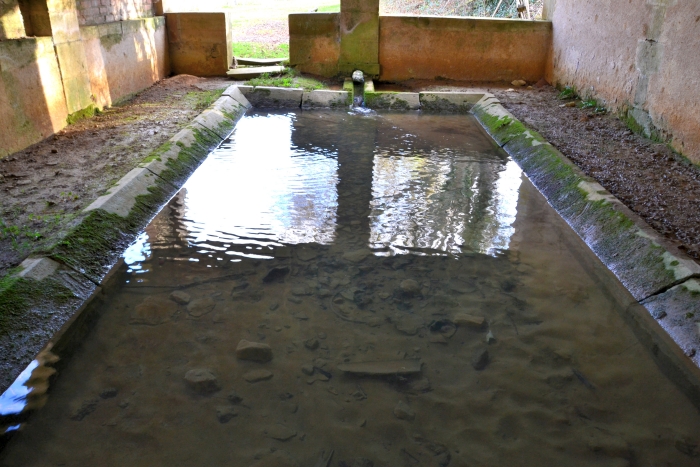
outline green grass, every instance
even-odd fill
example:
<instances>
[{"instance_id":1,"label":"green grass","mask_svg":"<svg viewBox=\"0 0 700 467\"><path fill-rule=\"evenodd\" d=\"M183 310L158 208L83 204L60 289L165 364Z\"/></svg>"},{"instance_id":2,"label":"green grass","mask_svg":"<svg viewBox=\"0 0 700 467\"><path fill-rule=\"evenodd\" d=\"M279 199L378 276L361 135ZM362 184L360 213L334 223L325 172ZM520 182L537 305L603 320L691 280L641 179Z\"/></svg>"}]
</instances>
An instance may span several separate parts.
<instances>
[{"instance_id":1,"label":"green grass","mask_svg":"<svg viewBox=\"0 0 700 467\"><path fill-rule=\"evenodd\" d=\"M576 89L572 86L565 86L561 91L558 96L558 98L563 100L568 99L572 99L577 97Z\"/></svg>"},{"instance_id":2,"label":"green grass","mask_svg":"<svg viewBox=\"0 0 700 467\"><path fill-rule=\"evenodd\" d=\"M251 42L239 42L233 44L233 56L240 58L284 58L289 56L289 45L287 44L269 45Z\"/></svg>"},{"instance_id":3,"label":"green grass","mask_svg":"<svg viewBox=\"0 0 700 467\"><path fill-rule=\"evenodd\" d=\"M319 13L331 13L340 12L340 4L336 4L338 5L333 5L323 6L319 7L317 11Z\"/></svg>"},{"instance_id":4,"label":"green grass","mask_svg":"<svg viewBox=\"0 0 700 467\"><path fill-rule=\"evenodd\" d=\"M224 90L214 90L212 91L194 91L186 93L186 99L192 99L195 109L200 111L207 108L222 95Z\"/></svg>"},{"instance_id":5,"label":"green grass","mask_svg":"<svg viewBox=\"0 0 700 467\"><path fill-rule=\"evenodd\" d=\"M289 88L302 88L306 91L308 91L325 88L326 86L323 82L310 78L301 76L297 71L291 68L286 68L285 72L279 75L274 77L269 74L265 73L258 78L254 78L246 82L247 85L258 86L282 87Z\"/></svg>"}]
</instances>

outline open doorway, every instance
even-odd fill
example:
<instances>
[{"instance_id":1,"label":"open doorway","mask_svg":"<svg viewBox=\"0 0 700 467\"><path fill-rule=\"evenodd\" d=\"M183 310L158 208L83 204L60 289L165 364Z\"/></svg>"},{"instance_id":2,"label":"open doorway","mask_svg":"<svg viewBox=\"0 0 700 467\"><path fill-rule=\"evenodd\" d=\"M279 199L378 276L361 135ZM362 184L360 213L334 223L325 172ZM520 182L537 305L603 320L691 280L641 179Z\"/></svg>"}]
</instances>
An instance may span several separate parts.
<instances>
[{"instance_id":1,"label":"open doorway","mask_svg":"<svg viewBox=\"0 0 700 467\"><path fill-rule=\"evenodd\" d=\"M188 0L164 0L164 12L232 12L233 52L234 57L241 58L285 58L289 56L289 36L288 17L289 13L312 12L340 12L340 0L202 0L195 2Z\"/></svg>"}]
</instances>

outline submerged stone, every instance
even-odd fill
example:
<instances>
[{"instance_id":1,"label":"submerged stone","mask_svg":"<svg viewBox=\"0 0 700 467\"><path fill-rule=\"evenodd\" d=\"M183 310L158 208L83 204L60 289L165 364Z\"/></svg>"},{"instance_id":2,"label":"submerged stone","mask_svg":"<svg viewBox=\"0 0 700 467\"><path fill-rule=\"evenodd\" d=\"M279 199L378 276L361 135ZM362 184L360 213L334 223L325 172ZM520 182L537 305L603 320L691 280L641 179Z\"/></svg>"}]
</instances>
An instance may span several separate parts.
<instances>
[{"instance_id":1,"label":"submerged stone","mask_svg":"<svg viewBox=\"0 0 700 467\"><path fill-rule=\"evenodd\" d=\"M246 381L250 383L254 383L271 379L273 375L270 371L266 370L253 370L244 374L243 377Z\"/></svg>"},{"instance_id":2,"label":"submerged stone","mask_svg":"<svg viewBox=\"0 0 700 467\"><path fill-rule=\"evenodd\" d=\"M175 291L170 294L170 299L179 304L187 305L191 300L191 296L185 292L181 291Z\"/></svg>"},{"instance_id":3,"label":"submerged stone","mask_svg":"<svg viewBox=\"0 0 700 467\"><path fill-rule=\"evenodd\" d=\"M415 420L415 413L405 402L401 401L395 406L393 412L395 417L402 420L411 421Z\"/></svg>"},{"instance_id":4,"label":"submerged stone","mask_svg":"<svg viewBox=\"0 0 700 467\"><path fill-rule=\"evenodd\" d=\"M201 368L199 369L190 369L185 375L184 379L190 389L201 395L207 395L218 391L220 388L218 380L210 370Z\"/></svg>"},{"instance_id":5,"label":"submerged stone","mask_svg":"<svg viewBox=\"0 0 700 467\"><path fill-rule=\"evenodd\" d=\"M260 343L252 342L245 340L241 340L236 349L236 355L239 360L248 360L263 363L272 360L272 351L269 345Z\"/></svg>"},{"instance_id":6,"label":"submerged stone","mask_svg":"<svg viewBox=\"0 0 700 467\"><path fill-rule=\"evenodd\" d=\"M234 408L229 406L216 406L216 412L217 418L221 424L228 423L232 419L238 415L238 411Z\"/></svg>"},{"instance_id":7,"label":"submerged stone","mask_svg":"<svg viewBox=\"0 0 700 467\"><path fill-rule=\"evenodd\" d=\"M474 356L472 360L472 365L475 370L480 371L486 368L490 361L490 357L487 349L480 349Z\"/></svg>"},{"instance_id":8,"label":"submerged stone","mask_svg":"<svg viewBox=\"0 0 700 467\"><path fill-rule=\"evenodd\" d=\"M351 363L345 363L338 365L338 369L344 373L362 375L378 376L399 375L407 375L421 373L421 360L398 360L396 361L359 362Z\"/></svg>"},{"instance_id":9,"label":"submerged stone","mask_svg":"<svg viewBox=\"0 0 700 467\"><path fill-rule=\"evenodd\" d=\"M267 428L265 431L267 437L277 440L282 441L287 441L291 439L297 435L297 432L283 425L278 424Z\"/></svg>"},{"instance_id":10,"label":"submerged stone","mask_svg":"<svg viewBox=\"0 0 700 467\"><path fill-rule=\"evenodd\" d=\"M171 301L162 299L155 297L148 297L140 304L136 306L129 320L129 324L136 325L149 325L154 326L168 322L177 310L177 305Z\"/></svg>"},{"instance_id":11,"label":"submerged stone","mask_svg":"<svg viewBox=\"0 0 700 467\"><path fill-rule=\"evenodd\" d=\"M215 308L216 304L213 300L207 298L203 299L198 299L193 301L188 304L187 309L188 314L193 317L200 317L211 312Z\"/></svg>"}]
</instances>

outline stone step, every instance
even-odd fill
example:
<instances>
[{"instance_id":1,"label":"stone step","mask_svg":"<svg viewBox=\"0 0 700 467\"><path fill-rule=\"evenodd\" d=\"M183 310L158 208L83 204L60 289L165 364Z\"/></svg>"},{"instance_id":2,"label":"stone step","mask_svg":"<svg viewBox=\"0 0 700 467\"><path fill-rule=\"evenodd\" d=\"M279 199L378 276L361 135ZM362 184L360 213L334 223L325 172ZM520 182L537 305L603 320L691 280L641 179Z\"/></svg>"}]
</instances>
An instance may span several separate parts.
<instances>
[{"instance_id":1,"label":"stone step","mask_svg":"<svg viewBox=\"0 0 700 467\"><path fill-rule=\"evenodd\" d=\"M248 79L252 78L257 77L264 73L275 74L284 72L285 66L267 66L265 67L260 67L240 68L232 69L227 72L227 76L233 79Z\"/></svg>"},{"instance_id":2,"label":"stone step","mask_svg":"<svg viewBox=\"0 0 700 467\"><path fill-rule=\"evenodd\" d=\"M268 66L277 65L289 59L286 56L285 58L266 58L262 59L254 58L236 58L238 65L264 66Z\"/></svg>"}]
</instances>

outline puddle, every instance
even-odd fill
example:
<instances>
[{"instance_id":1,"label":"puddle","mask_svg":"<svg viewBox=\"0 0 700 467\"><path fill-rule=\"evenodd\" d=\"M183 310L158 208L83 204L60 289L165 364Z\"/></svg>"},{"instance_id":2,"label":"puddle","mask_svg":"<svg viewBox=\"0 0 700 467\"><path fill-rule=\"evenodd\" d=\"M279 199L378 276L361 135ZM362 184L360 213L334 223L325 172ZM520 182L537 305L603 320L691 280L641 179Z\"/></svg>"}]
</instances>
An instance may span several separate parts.
<instances>
[{"instance_id":1,"label":"puddle","mask_svg":"<svg viewBox=\"0 0 700 467\"><path fill-rule=\"evenodd\" d=\"M601 265L586 269L580 260L590 253L518 169L470 117L422 115L418 113L354 115L342 112L250 114L240 122L232 139L212 154L125 254L125 265L113 278L115 286L100 310L101 317L80 349L62 369L44 408L36 412L0 453L3 466L64 465L418 466L541 465L697 465L700 416L694 406L659 370L622 319L622 308L608 291L618 285Z\"/></svg>"}]
</instances>

